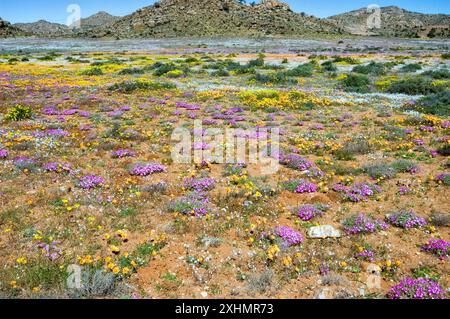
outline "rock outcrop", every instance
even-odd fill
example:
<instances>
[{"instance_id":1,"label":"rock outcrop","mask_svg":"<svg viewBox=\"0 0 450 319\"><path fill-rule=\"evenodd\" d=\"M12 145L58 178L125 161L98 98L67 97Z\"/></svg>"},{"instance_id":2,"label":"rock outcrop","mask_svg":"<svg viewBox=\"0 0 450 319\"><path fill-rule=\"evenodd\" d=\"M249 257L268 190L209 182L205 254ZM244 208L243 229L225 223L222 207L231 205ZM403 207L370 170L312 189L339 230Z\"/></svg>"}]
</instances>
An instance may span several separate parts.
<instances>
[{"instance_id":1,"label":"rock outcrop","mask_svg":"<svg viewBox=\"0 0 450 319\"><path fill-rule=\"evenodd\" d=\"M339 27L351 34L360 35L369 35L391 37L406 37L410 38L429 37L448 37L450 28L450 15L440 14L426 14L411 12L395 6L376 8L369 9L365 8L334 16L328 18Z\"/></svg>"},{"instance_id":2,"label":"rock outcrop","mask_svg":"<svg viewBox=\"0 0 450 319\"><path fill-rule=\"evenodd\" d=\"M293 12L287 4L274 0L266 0L254 5L246 5L234 0L163 0L151 6L143 8L119 20L109 27L104 27L86 34L93 37L137 38L146 37L185 37L226 36L261 36L266 35L299 36L311 33L323 33L336 34L340 32L332 22Z\"/></svg>"}]
</instances>

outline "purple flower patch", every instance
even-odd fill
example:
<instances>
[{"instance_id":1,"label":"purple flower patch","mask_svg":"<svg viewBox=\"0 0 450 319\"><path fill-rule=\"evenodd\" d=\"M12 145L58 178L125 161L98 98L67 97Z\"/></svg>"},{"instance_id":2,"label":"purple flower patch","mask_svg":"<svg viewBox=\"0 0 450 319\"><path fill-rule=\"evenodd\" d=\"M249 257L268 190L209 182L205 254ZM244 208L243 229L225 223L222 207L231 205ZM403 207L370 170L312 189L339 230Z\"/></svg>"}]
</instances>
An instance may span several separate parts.
<instances>
[{"instance_id":1,"label":"purple flower patch","mask_svg":"<svg viewBox=\"0 0 450 319\"><path fill-rule=\"evenodd\" d=\"M130 172L131 175L140 176L147 176L152 174L164 172L166 171L166 167L162 165L155 163L145 163L141 164L141 163L133 166Z\"/></svg>"}]
</instances>

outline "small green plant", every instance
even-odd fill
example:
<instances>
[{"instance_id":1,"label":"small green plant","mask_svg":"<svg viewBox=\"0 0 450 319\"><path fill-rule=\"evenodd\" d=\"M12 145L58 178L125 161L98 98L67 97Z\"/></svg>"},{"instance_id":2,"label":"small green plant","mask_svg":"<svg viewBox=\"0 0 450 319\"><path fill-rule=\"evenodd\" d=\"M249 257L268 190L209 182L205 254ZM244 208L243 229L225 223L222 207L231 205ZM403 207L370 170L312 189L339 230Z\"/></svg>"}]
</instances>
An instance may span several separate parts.
<instances>
[{"instance_id":1,"label":"small green plant","mask_svg":"<svg viewBox=\"0 0 450 319\"><path fill-rule=\"evenodd\" d=\"M441 92L445 90L445 87L442 85L435 85L432 80L421 77L413 77L409 78L403 79L393 82L388 88L387 91L390 93L398 93L410 95L424 95Z\"/></svg>"},{"instance_id":2,"label":"small green plant","mask_svg":"<svg viewBox=\"0 0 450 319\"><path fill-rule=\"evenodd\" d=\"M422 98L415 104L410 105L410 104L404 106L403 109L408 110L417 111L422 113L436 115L446 117L450 116L450 91L445 91L439 93L431 94Z\"/></svg>"},{"instance_id":3,"label":"small green plant","mask_svg":"<svg viewBox=\"0 0 450 319\"><path fill-rule=\"evenodd\" d=\"M419 64L415 63L411 63L411 64L404 65L404 66L400 68L400 72L406 73L415 72L422 69L422 66Z\"/></svg>"},{"instance_id":4,"label":"small green plant","mask_svg":"<svg viewBox=\"0 0 450 319\"><path fill-rule=\"evenodd\" d=\"M81 72L82 75L91 76L99 76L104 74L101 68L97 67L91 67Z\"/></svg>"},{"instance_id":5,"label":"small green plant","mask_svg":"<svg viewBox=\"0 0 450 319\"><path fill-rule=\"evenodd\" d=\"M144 74L145 72L145 70L141 68L124 68L126 69L122 69L119 73L119 75L127 75L140 74Z\"/></svg>"},{"instance_id":6,"label":"small green plant","mask_svg":"<svg viewBox=\"0 0 450 319\"><path fill-rule=\"evenodd\" d=\"M342 86L345 91L348 92L366 93L369 92L369 88L370 82L369 78L363 75L354 74L350 74L343 80L342 81Z\"/></svg>"},{"instance_id":7,"label":"small green plant","mask_svg":"<svg viewBox=\"0 0 450 319\"><path fill-rule=\"evenodd\" d=\"M144 80L137 80L133 81L126 81L119 83L117 83L109 87L109 91L117 91L123 93L131 93L137 90L155 90L168 89L172 89L176 87L173 83L165 82L155 82Z\"/></svg>"},{"instance_id":8,"label":"small green plant","mask_svg":"<svg viewBox=\"0 0 450 319\"><path fill-rule=\"evenodd\" d=\"M337 67L334 65L332 61L327 61L321 64L321 65L324 71L331 72L335 72L337 71Z\"/></svg>"},{"instance_id":9,"label":"small green plant","mask_svg":"<svg viewBox=\"0 0 450 319\"><path fill-rule=\"evenodd\" d=\"M377 75L382 75L386 74L386 65L382 63L372 62L367 65L359 65L353 68L353 72L368 75L368 74Z\"/></svg>"},{"instance_id":10,"label":"small green plant","mask_svg":"<svg viewBox=\"0 0 450 319\"><path fill-rule=\"evenodd\" d=\"M6 115L6 119L12 121L20 121L24 120L29 119L32 117L33 113L31 108L27 106L20 105L16 105L9 109L7 114Z\"/></svg>"}]
</instances>

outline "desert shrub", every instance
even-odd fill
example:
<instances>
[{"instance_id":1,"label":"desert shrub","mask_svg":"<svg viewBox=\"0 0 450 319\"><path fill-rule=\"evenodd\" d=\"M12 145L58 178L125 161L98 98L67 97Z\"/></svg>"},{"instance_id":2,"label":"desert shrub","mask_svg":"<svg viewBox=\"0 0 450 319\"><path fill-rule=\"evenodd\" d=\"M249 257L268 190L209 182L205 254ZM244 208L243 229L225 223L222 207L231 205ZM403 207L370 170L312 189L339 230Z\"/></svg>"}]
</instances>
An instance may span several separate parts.
<instances>
[{"instance_id":1,"label":"desert shrub","mask_svg":"<svg viewBox=\"0 0 450 319\"><path fill-rule=\"evenodd\" d=\"M151 66L150 69L154 69L153 75L154 73L154 75L159 77L164 75L169 72L177 69L176 65L172 63L167 63L157 62Z\"/></svg>"},{"instance_id":2,"label":"desert shrub","mask_svg":"<svg viewBox=\"0 0 450 319\"><path fill-rule=\"evenodd\" d=\"M450 53L445 53L441 55L442 59L450 59Z\"/></svg>"},{"instance_id":3,"label":"desert shrub","mask_svg":"<svg viewBox=\"0 0 450 319\"><path fill-rule=\"evenodd\" d=\"M430 216L430 218L429 218L431 222L434 226L445 226L450 225L450 214L446 213L433 212Z\"/></svg>"},{"instance_id":4,"label":"desert shrub","mask_svg":"<svg viewBox=\"0 0 450 319\"><path fill-rule=\"evenodd\" d=\"M382 63L372 62L367 65L359 65L353 68L353 72L368 75L368 74L377 75L384 75L386 72L386 66Z\"/></svg>"},{"instance_id":5,"label":"desert shrub","mask_svg":"<svg viewBox=\"0 0 450 319\"><path fill-rule=\"evenodd\" d=\"M126 81L119 83L113 85L108 88L111 91L118 91L124 93L130 93L137 90L155 90L168 89L172 89L176 87L173 83L167 82L155 82L144 80L138 80L134 81Z\"/></svg>"},{"instance_id":6,"label":"desert shrub","mask_svg":"<svg viewBox=\"0 0 450 319\"><path fill-rule=\"evenodd\" d=\"M434 85L430 79L426 79L422 77L413 77L409 78L403 79L390 83L392 84L386 89L390 93L398 93L410 95L423 95L442 92L445 88L441 85Z\"/></svg>"},{"instance_id":7,"label":"desert shrub","mask_svg":"<svg viewBox=\"0 0 450 319\"><path fill-rule=\"evenodd\" d=\"M83 285L82 285L81 289L71 290L68 291L70 296L73 298L92 298L106 296L114 296L119 297L127 292L127 288L120 279L120 277L110 272L107 272L100 269L86 268L82 270L81 276Z\"/></svg>"},{"instance_id":8,"label":"desert shrub","mask_svg":"<svg viewBox=\"0 0 450 319\"><path fill-rule=\"evenodd\" d=\"M231 71L238 75L243 74L253 74L256 72L254 67L253 67L246 65L240 65L239 63L239 66L232 67Z\"/></svg>"},{"instance_id":9,"label":"desert shrub","mask_svg":"<svg viewBox=\"0 0 450 319\"><path fill-rule=\"evenodd\" d=\"M337 67L334 65L332 61L327 61L321 64L321 65L324 71L330 72L334 72L337 71Z\"/></svg>"},{"instance_id":10,"label":"desert shrub","mask_svg":"<svg viewBox=\"0 0 450 319\"><path fill-rule=\"evenodd\" d=\"M422 69L422 66L419 64L415 63L411 63L411 64L404 65L404 66L400 68L400 72L408 73L411 72L415 72Z\"/></svg>"},{"instance_id":11,"label":"desert shrub","mask_svg":"<svg viewBox=\"0 0 450 319\"><path fill-rule=\"evenodd\" d=\"M350 74L341 82L342 86L343 89L348 92L352 92L365 93L369 92L369 88L370 82L369 78L363 75L354 74Z\"/></svg>"},{"instance_id":12,"label":"desert shrub","mask_svg":"<svg viewBox=\"0 0 450 319\"><path fill-rule=\"evenodd\" d=\"M184 72L182 70L176 69L177 70L173 70L166 73L166 76L169 78L178 78L184 76Z\"/></svg>"},{"instance_id":13,"label":"desert shrub","mask_svg":"<svg viewBox=\"0 0 450 319\"><path fill-rule=\"evenodd\" d=\"M360 63L359 60L355 59L351 57L342 57L338 56L331 62L337 63L354 64L358 64Z\"/></svg>"},{"instance_id":14,"label":"desert shrub","mask_svg":"<svg viewBox=\"0 0 450 319\"><path fill-rule=\"evenodd\" d=\"M33 114L32 110L30 107L21 105L16 105L11 108L8 111L5 118L8 120L13 121L20 121L31 118Z\"/></svg>"},{"instance_id":15,"label":"desert shrub","mask_svg":"<svg viewBox=\"0 0 450 319\"><path fill-rule=\"evenodd\" d=\"M312 63L306 63L308 64L303 64L296 67L285 72L285 75L289 77L309 77L313 75L313 73L314 67Z\"/></svg>"},{"instance_id":16,"label":"desert shrub","mask_svg":"<svg viewBox=\"0 0 450 319\"><path fill-rule=\"evenodd\" d=\"M369 176L374 179L390 179L395 177L396 175L396 170L388 164L384 163L375 163L377 164L368 165L363 168L364 172Z\"/></svg>"},{"instance_id":17,"label":"desert shrub","mask_svg":"<svg viewBox=\"0 0 450 319\"><path fill-rule=\"evenodd\" d=\"M97 67L93 67L86 69L80 73L83 75L90 76L99 76L104 74L101 68Z\"/></svg>"},{"instance_id":18,"label":"desert shrub","mask_svg":"<svg viewBox=\"0 0 450 319\"><path fill-rule=\"evenodd\" d=\"M400 159L395 161L391 164L391 165L393 169L397 172L402 173L413 173L417 171L418 169L417 165L413 162L409 160L404 159Z\"/></svg>"},{"instance_id":19,"label":"desert shrub","mask_svg":"<svg viewBox=\"0 0 450 319\"><path fill-rule=\"evenodd\" d=\"M417 111L422 113L436 115L445 117L450 116L450 91L445 91L438 93L429 95L420 99L416 104L412 105L409 104L403 107L406 110L410 110Z\"/></svg>"},{"instance_id":20,"label":"desert shrub","mask_svg":"<svg viewBox=\"0 0 450 319\"><path fill-rule=\"evenodd\" d=\"M432 70L422 73L422 75L428 76L434 79L450 79L450 72L448 69L444 68L437 70Z\"/></svg>"},{"instance_id":21,"label":"desert shrub","mask_svg":"<svg viewBox=\"0 0 450 319\"><path fill-rule=\"evenodd\" d=\"M140 74L144 74L145 72L145 70L141 68L127 68L123 69L117 74L122 75L127 75Z\"/></svg>"},{"instance_id":22,"label":"desert shrub","mask_svg":"<svg viewBox=\"0 0 450 319\"><path fill-rule=\"evenodd\" d=\"M334 152L334 154L338 160L349 160L353 159L354 155L362 155L370 153L372 151L372 147L371 147L369 142L365 139L360 137L357 137L350 141L345 143L342 148L339 149Z\"/></svg>"},{"instance_id":23,"label":"desert shrub","mask_svg":"<svg viewBox=\"0 0 450 319\"><path fill-rule=\"evenodd\" d=\"M277 84L284 84L289 83L294 84L297 82L294 80L289 78L284 74L286 73L282 73L276 72L278 73L264 74L258 73L254 76L254 80L259 83L266 84L270 83Z\"/></svg>"},{"instance_id":24,"label":"desert shrub","mask_svg":"<svg viewBox=\"0 0 450 319\"><path fill-rule=\"evenodd\" d=\"M250 277L248 281L248 289L250 292L257 293L265 293L273 284L274 274L272 270L268 269L263 272L261 275L255 274Z\"/></svg>"},{"instance_id":25,"label":"desert shrub","mask_svg":"<svg viewBox=\"0 0 450 319\"><path fill-rule=\"evenodd\" d=\"M383 131L385 131L382 136L387 140L390 141L394 141L403 140L407 135L407 130L404 128L399 127L390 125L387 125L383 127Z\"/></svg>"},{"instance_id":26,"label":"desert shrub","mask_svg":"<svg viewBox=\"0 0 450 319\"><path fill-rule=\"evenodd\" d=\"M226 77L230 75L230 73L226 70L222 68L216 71L212 72L211 75L217 77Z\"/></svg>"},{"instance_id":27,"label":"desert shrub","mask_svg":"<svg viewBox=\"0 0 450 319\"><path fill-rule=\"evenodd\" d=\"M265 63L264 60L264 56L261 56L256 59L252 60L249 61L247 65L249 67L263 67Z\"/></svg>"}]
</instances>

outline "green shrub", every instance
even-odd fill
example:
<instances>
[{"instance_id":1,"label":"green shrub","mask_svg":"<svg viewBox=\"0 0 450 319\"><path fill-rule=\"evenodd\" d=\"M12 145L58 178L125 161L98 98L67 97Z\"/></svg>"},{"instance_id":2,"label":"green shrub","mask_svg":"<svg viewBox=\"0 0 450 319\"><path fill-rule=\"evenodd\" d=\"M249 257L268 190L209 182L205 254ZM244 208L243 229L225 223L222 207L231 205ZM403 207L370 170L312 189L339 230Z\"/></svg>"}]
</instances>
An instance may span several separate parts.
<instances>
[{"instance_id":1,"label":"green shrub","mask_svg":"<svg viewBox=\"0 0 450 319\"><path fill-rule=\"evenodd\" d=\"M211 75L217 77L226 77L230 75L228 71L224 69L219 69L219 70L212 72Z\"/></svg>"},{"instance_id":2,"label":"green shrub","mask_svg":"<svg viewBox=\"0 0 450 319\"><path fill-rule=\"evenodd\" d=\"M8 111L6 115L6 119L12 121L20 121L31 118L33 114L32 110L30 107L21 105L16 105L11 108Z\"/></svg>"},{"instance_id":3,"label":"green shrub","mask_svg":"<svg viewBox=\"0 0 450 319\"><path fill-rule=\"evenodd\" d=\"M434 79L450 79L450 72L448 69L442 68L442 69L431 71L424 72L422 75L429 76L433 78Z\"/></svg>"},{"instance_id":4,"label":"green shrub","mask_svg":"<svg viewBox=\"0 0 450 319\"><path fill-rule=\"evenodd\" d=\"M173 70L166 73L166 76L170 78L178 78L184 76L184 72L182 70L176 69L177 70Z\"/></svg>"},{"instance_id":5,"label":"green shrub","mask_svg":"<svg viewBox=\"0 0 450 319\"><path fill-rule=\"evenodd\" d=\"M415 171L413 170L417 168L417 165L413 162L409 160L404 159L401 159L397 160L391 164L392 168L396 170L394 171L401 173L405 173Z\"/></svg>"},{"instance_id":6,"label":"green shrub","mask_svg":"<svg viewBox=\"0 0 450 319\"><path fill-rule=\"evenodd\" d=\"M270 83L277 84L284 84L289 83L294 84L297 82L296 81L287 77L285 73L281 73L263 74L258 73L254 76L254 80L259 83L266 84Z\"/></svg>"},{"instance_id":7,"label":"green shrub","mask_svg":"<svg viewBox=\"0 0 450 319\"><path fill-rule=\"evenodd\" d=\"M350 92L366 93L370 91L369 90L370 81L366 76L362 75L354 74L350 74L343 80L342 81L342 86L345 91Z\"/></svg>"},{"instance_id":8,"label":"green shrub","mask_svg":"<svg viewBox=\"0 0 450 319\"><path fill-rule=\"evenodd\" d=\"M91 76L99 76L104 74L101 68L97 67L91 67L81 72L82 75Z\"/></svg>"},{"instance_id":9,"label":"green shrub","mask_svg":"<svg viewBox=\"0 0 450 319\"><path fill-rule=\"evenodd\" d=\"M360 62L358 60L351 57L342 57L338 56L331 62L338 63L356 64L359 64Z\"/></svg>"},{"instance_id":10,"label":"green shrub","mask_svg":"<svg viewBox=\"0 0 450 319\"><path fill-rule=\"evenodd\" d=\"M313 75L314 66L310 63L306 63L308 64L304 64L297 66L298 67L292 69L285 72L285 75L289 77L309 77Z\"/></svg>"},{"instance_id":11,"label":"green shrub","mask_svg":"<svg viewBox=\"0 0 450 319\"><path fill-rule=\"evenodd\" d=\"M372 62L367 65L359 65L353 68L353 72L363 74L383 75L386 74L386 66L382 63Z\"/></svg>"},{"instance_id":12,"label":"green shrub","mask_svg":"<svg viewBox=\"0 0 450 319\"><path fill-rule=\"evenodd\" d=\"M450 59L450 53L445 53L441 55L442 59Z\"/></svg>"},{"instance_id":13,"label":"green shrub","mask_svg":"<svg viewBox=\"0 0 450 319\"><path fill-rule=\"evenodd\" d=\"M137 90L151 90L172 89L177 87L173 83L165 82L155 82L143 80L137 80L135 81L126 81L119 83L113 85L108 88L111 91L117 91L123 93L129 93L133 92Z\"/></svg>"},{"instance_id":14,"label":"green shrub","mask_svg":"<svg viewBox=\"0 0 450 319\"><path fill-rule=\"evenodd\" d=\"M422 77L413 77L409 78L403 79L393 82L386 90L390 93L399 93L411 95L425 95L433 93L438 93L443 91L446 88L443 86L434 85L430 79L426 79Z\"/></svg>"},{"instance_id":15,"label":"green shrub","mask_svg":"<svg viewBox=\"0 0 450 319\"><path fill-rule=\"evenodd\" d=\"M247 67L263 67L265 63L264 61L264 57L260 56L260 57L254 60L250 60L247 65L249 66Z\"/></svg>"},{"instance_id":16,"label":"green shrub","mask_svg":"<svg viewBox=\"0 0 450 319\"><path fill-rule=\"evenodd\" d=\"M407 73L411 72L415 72L422 69L422 66L420 64L414 63L409 64L405 65L400 68L400 72Z\"/></svg>"},{"instance_id":17,"label":"green shrub","mask_svg":"<svg viewBox=\"0 0 450 319\"><path fill-rule=\"evenodd\" d=\"M415 105L408 105L403 108L406 110L410 110L417 111L422 113L435 115L447 117L450 116L450 91L446 91L438 93L429 95L420 99Z\"/></svg>"},{"instance_id":18,"label":"green shrub","mask_svg":"<svg viewBox=\"0 0 450 319\"><path fill-rule=\"evenodd\" d=\"M144 74L145 72L145 70L141 68L127 68L123 69L117 74L122 75L127 75L140 74Z\"/></svg>"},{"instance_id":19,"label":"green shrub","mask_svg":"<svg viewBox=\"0 0 450 319\"><path fill-rule=\"evenodd\" d=\"M337 71L337 67L334 65L332 61L327 61L321 64L321 65L323 69L324 70L328 72L335 72Z\"/></svg>"},{"instance_id":20,"label":"green shrub","mask_svg":"<svg viewBox=\"0 0 450 319\"><path fill-rule=\"evenodd\" d=\"M367 175L374 179L378 179L381 178L386 179L390 179L395 177L397 172L394 168L389 165L385 163L379 163L370 165L364 167L363 170Z\"/></svg>"}]
</instances>

